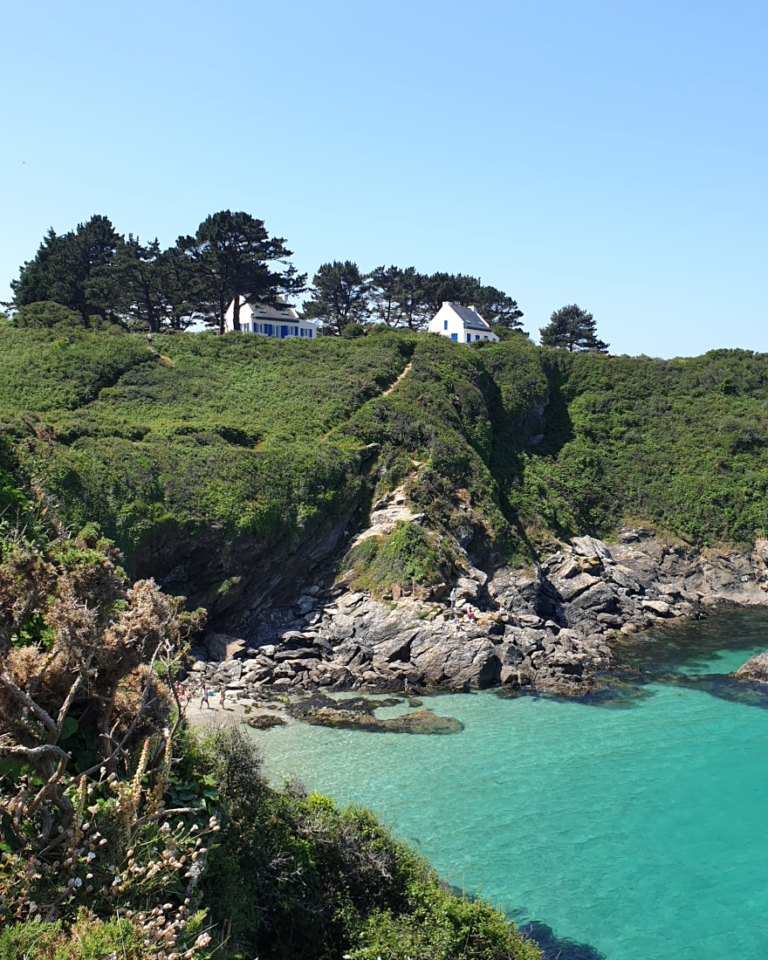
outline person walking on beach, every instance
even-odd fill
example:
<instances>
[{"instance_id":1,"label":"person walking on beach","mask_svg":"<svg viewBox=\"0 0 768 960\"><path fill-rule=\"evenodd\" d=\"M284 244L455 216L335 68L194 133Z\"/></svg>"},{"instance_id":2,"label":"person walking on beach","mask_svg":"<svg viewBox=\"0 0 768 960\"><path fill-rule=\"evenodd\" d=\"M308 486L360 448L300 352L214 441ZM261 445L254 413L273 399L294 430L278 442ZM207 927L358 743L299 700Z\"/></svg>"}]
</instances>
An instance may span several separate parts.
<instances>
[{"instance_id":1,"label":"person walking on beach","mask_svg":"<svg viewBox=\"0 0 768 960\"><path fill-rule=\"evenodd\" d=\"M220 695L220 701L219 701L221 709L225 709L226 689L222 685Z\"/></svg>"},{"instance_id":2,"label":"person walking on beach","mask_svg":"<svg viewBox=\"0 0 768 960\"><path fill-rule=\"evenodd\" d=\"M209 698L209 694L210 692L208 686L204 684L201 691L201 701L200 708L206 707L206 708L210 709Z\"/></svg>"}]
</instances>

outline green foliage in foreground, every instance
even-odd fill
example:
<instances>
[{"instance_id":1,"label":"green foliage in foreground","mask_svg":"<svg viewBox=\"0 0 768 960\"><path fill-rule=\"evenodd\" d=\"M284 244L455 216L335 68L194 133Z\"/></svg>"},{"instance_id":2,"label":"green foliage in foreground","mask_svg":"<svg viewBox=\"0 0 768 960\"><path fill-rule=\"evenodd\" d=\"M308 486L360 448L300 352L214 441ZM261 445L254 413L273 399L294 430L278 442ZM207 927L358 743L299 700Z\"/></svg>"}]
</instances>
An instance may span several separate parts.
<instances>
[{"instance_id":1,"label":"green foliage in foreground","mask_svg":"<svg viewBox=\"0 0 768 960\"><path fill-rule=\"evenodd\" d=\"M371 812L357 807L340 808L328 797L306 793L296 784L275 790L265 782L258 753L247 738L231 727L200 740L188 735L179 768L198 782L220 776L222 824L218 842L212 847L195 901L201 911L182 950L197 942L195 959L269 956L281 960L376 960L377 956L408 960L538 960L541 955L535 944L522 938L512 923L485 901L459 897L446 890L426 860L384 828ZM149 960L163 950L163 943L148 944L146 924L127 913L145 909L146 893L139 882L122 893L119 919L81 908L55 921L12 922L0 927L0 960L104 960L114 952L128 960ZM179 902L179 889L154 890L155 902ZM193 786L187 792L197 800Z\"/></svg>"},{"instance_id":2,"label":"green foliage in foreground","mask_svg":"<svg viewBox=\"0 0 768 960\"><path fill-rule=\"evenodd\" d=\"M62 922L44 922L37 920L15 924L0 930L0 960L104 960L112 955L127 960L144 960L153 955L148 952L138 926L126 918L103 922L84 911L72 926Z\"/></svg>"},{"instance_id":3,"label":"green foliage in foreground","mask_svg":"<svg viewBox=\"0 0 768 960\"><path fill-rule=\"evenodd\" d=\"M220 845L212 850L202 885L203 899L212 920L231 926L231 948L247 956L270 956L282 960L324 960L348 955L357 960L375 960L376 956L425 960L472 958L479 960L533 960L541 956L537 947L521 938L515 927L485 902L460 898L444 890L429 863L383 827L370 811L356 807L338 808L330 798L314 794L306 795L300 785L290 784L278 791L263 781L259 757L250 741L231 730L221 730L208 739L204 747L215 760L213 767L227 813L220 835Z\"/></svg>"},{"instance_id":4,"label":"green foliage in foreground","mask_svg":"<svg viewBox=\"0 0 768 960\"><path fill-rule=\"evenodd\" d=\"M44 516L34 488L19 486L14 491L36 523L36 540L28 539L29 528L4 524L0 536L0 960L109 960L205 960L267 956L282 960L336 960L382 956L404 957L403 944L411 944L419 960L537 960L540 952L487 904L458 898L443 889L429 863L389 832L369 810L337 807L330 798L306 793L297 782L277 790L265 781L260 754L245 730L233 726L199 734L186 727L173 688L187 617L151 583L126 584L111 543L62 540L56 520Z\"/></svg>"},{"instance_id":5,"label":"green foliage in foreground","mask_svg":"<svg viewBox=\"0 0 768 960\"><path fill-rule=\"evenodd\" d=\"M253 534L278 562L302 542L357 514L359 526L371 501L404 482L411 500L437 531L455 533L474 550L504 561L521 561L547 536L608 535L622 522L646 522L702 545L751 540L768 532L768 357L746 351L714 351L700 358L671 360L602 356L538 348L521 336L469 348L434 335L379 329L360 337L281 342L254 336L175 335L154 338L162 360L148 352L142 338L117 331L16 329L0 321L0 419L20 467L43 482L73 530L92 520L124 550L129 569L143 545L159 531L216 524L228 539ZM412 368L392 393L382 395L410 362Z\"/></svg>"}]
</instances>

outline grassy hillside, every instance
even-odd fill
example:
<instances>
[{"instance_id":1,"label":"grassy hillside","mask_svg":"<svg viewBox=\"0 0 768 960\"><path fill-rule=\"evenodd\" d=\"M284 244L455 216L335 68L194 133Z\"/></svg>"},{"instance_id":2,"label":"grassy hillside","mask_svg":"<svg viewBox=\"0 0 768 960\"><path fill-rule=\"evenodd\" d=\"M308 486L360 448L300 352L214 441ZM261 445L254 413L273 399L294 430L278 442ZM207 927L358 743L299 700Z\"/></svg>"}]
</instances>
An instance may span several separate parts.
<instances>
[{"instance_id":1,"label":"grassy hillside","mask_svg":"<svg viewBox=\"0 0 768 960\"><path fill-rule=\"evenodd\" d=\"M61 514L75 529L92 520L125 551L129 563L157 531L219 527L226 542L251 535L277 558L339 523L351 532L362 523L372 499L406 480L412 500L436 527L467 537L468 524L474 532L470 547L486 559L523 560L542 538L586 533L607 535L625 520L650 522L701 545L753 539L768 532L765 490L768 482L768 357L744 351L719 351L685 361L570 354L537 348L523 338L469 348L432 335L383 330L355 340L276 341L246 336L177 335L154 340L163 358L153 357L140 337L114 332L17 330L1 322L0 417L19 464L57 499ZM410 371L388 396L382 395L410 363Z\"/></svg>"}]
</instances>

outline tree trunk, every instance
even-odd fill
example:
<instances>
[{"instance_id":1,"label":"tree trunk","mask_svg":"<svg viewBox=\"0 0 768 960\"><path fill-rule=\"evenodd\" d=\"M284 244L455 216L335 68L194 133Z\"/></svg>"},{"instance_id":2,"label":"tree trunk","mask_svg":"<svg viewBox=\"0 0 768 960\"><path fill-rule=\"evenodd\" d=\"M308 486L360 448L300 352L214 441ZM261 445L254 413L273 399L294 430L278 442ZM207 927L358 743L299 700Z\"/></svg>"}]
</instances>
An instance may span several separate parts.
<instances>
[{"instance_id":1,"label":"tree trunk","mask_svg":"<svg viewBox=\"0 0 768 960\"><path fill-rule=\"evenodd\" d=\"M235 331L240 331L240 294L236 293L234 298L233 321L233 326Z\"/></svg>"}]
</instances>

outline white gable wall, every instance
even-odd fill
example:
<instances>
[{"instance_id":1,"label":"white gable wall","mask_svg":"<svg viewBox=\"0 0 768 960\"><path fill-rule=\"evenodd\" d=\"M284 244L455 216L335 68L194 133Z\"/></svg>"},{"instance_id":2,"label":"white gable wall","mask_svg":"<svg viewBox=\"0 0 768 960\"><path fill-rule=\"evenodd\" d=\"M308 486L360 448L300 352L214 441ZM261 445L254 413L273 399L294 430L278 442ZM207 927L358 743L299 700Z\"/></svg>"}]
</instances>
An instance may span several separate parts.
<instances>
[{"instance_id":1,"label":"white gable wall","mask_svg":"<svg viewBox=\"0 0 768 960\"><path fill-rule=\"evenodd\" d=\"M428 324L428 330L450 338L457 342L466 344L486 340L498 343L498 337L492 332L490 327L472 307L474 317L471 324L467 323L454 308L453 304L449 302L444 302L441 308Z\"/></svg>"}]
</instances>

